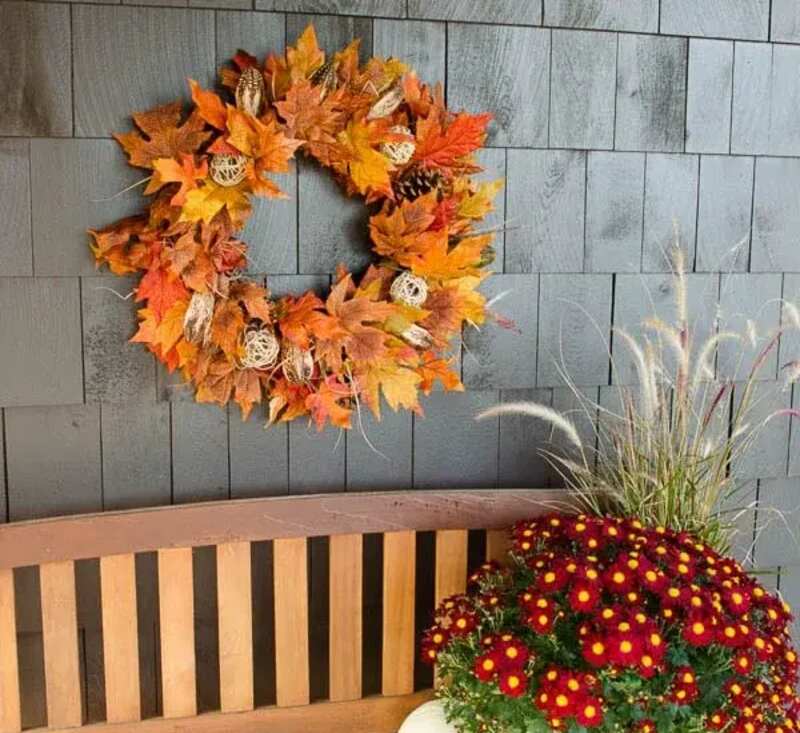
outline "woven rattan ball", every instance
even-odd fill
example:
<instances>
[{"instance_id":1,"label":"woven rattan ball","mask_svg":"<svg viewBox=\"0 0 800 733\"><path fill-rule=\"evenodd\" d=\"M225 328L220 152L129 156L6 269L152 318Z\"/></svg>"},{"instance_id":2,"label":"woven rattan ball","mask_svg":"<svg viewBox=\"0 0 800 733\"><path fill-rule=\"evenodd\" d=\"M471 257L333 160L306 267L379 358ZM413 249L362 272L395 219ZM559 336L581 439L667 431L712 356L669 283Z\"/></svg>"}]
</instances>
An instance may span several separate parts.
<instances>
[{"instance_id":1,"label":"woven rattan ball","mask_svg":"<svg viewBox=\"0 0 800 733\"><path fill-rule=\"evenodd\" d=\"M406 270L401 273L394 279L390 288L390 295L393 301L399 303L414 307L421 307L426 301L428 294L428 287L426 281L422 278Z\"/></svg>"},{"instance_id":2,"label":"woven rattan ball","mask_svg":"<svg viewBox=\"0 0 800 733\"><path fill-rule=\"evenodd\" d=\"M395 165L404 165L410 161L414 154L416 148L415 143L411 140L405 140L407 141L385 142L380 145L380 151ZM407 127L401 125L397 125L390 128L389 132L398 134L411 135L411 130Z\"/></svg>"},{"instance_id":3,"label":"woven rattan ball","mask_svg":"<svg viewBox=\"0 0 800 733\"><path fill-rule=\"evenodd\" d=\"M262 73L255 67L250 66L244 69L241 74L235 90L236 107L254 116L258 116L265 96L265 88L264 79Z\"/></svg>"},{"instance_id":4,"label":"woven rattan ball","mask_svg":"<svg viewBox=\"0 0 800 733\"><path fill-rule=\"evenodd\" d=\"M280 343L272 329L267 327L261 328L248 328L245 332L243 342L245 354L241 361L242 368L265 369L270 368L276 364L280 351Z\"/></svg>"},{"instance_id":5,"label":"woven rattan ball","mask_svg":"<svg viewBox=\"0 0 800 733\"><path fill-rule=\"evenodd\" d=\"M314 361L313 356L310 350L301 348L287 341L282 348L281 357L281 363L283 372L287 380L292 383L299 383L306 382L312 377L314 369Z\"/></svg>"},{"instance_id":6,"label":"woven rattan ball","mask_svg":"<svg viewBox=\"0 0 800 733\"><path fill-rule=\"evenodd\" d=\"M232 187L244 180L246 173L247 160L244 156L240 156L227 154L216 154L212 157L209 169L210 175L213 181L219 185L225 187Z\"/></svg>"}]
</instances>

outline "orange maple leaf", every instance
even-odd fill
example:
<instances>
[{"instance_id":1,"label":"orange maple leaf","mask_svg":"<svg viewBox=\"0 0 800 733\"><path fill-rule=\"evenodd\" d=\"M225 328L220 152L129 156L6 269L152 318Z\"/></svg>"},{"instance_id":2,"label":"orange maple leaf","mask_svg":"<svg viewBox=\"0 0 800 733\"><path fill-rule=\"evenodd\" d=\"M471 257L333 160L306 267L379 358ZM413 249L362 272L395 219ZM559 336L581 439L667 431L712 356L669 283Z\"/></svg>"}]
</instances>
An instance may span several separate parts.
<instances>
[{"instance_id":1,"label":"orange maple leaf","mask_svg":"<svg viewBox=\"0 0 800 733\"><path fill-rule=\"evenodd\" d=\"M458 166L460 160L482 146L486 136L486 127L492 116L488 114L470 115L461 112L443 129L437 114L417 121L417 141L413 159L423 166L446 168Z\"/></svg>"},{"instance_id":2,"label":"orange maple leaf","mask_svg":"<svg viewBox=\"0 0 800 733\"><path fill-rule=\"evenodd\" d=\"M334 375L330 375L324 381L319 384L318 391L307 396L305 403L310 412L318 431L322 430L328 421L334 426L346 429L350 428L350 417L353 411L350 407L339 404L344 401L349 404L352 394L350 386L346 383L342 382Z\"/></svg>"},{"instance_id":3,"label":"orange maple leaf","mask_svg":"<svg viewBox=\"0 0 800 733\"><path fill-rule=\"evenodd\" d=\"M402 265L408 265L408 256L412 253L422 253L443 243L446 247L448 234L446 230L429 231L434 222L437 203L435 191L411 201L405 200L397 207L386 207L380 212L370 218L370 232L376 253L393 259Z\"/></svg>"},{"instance_id":4,"label":"orange maple leaf","mask_svg":"<svg viewBox=\"0 0 800 733\"><path fill-rule=\"evenodd\" d=\"M286 50L287 66L293 80L305 79L315 70L325 62L325 54L319 47L314 27L310 23L297 40L295 47L288 46Z\"/></svg>"},{"instance_id":5,"label":"orange maple leaf","mask_svg":"<svg viewBox=\"0 0 800 733\"><path fill-rule=\"evenodd\" d=\"M142 278L136 290L136 302L147 300L147 307L153 314L157 322L161 321L166 311L178 300L182 298L188 298L188 292L181 279L159 264L154 263Z\"/></svg>"},{"instance_id":6,"label":"orange maple leaf","mask_svg":"<svg viewBox=\"0 0 800 733\"><path fill-rule=\"evenodd\" d=\"M359 193L380 192L389 197L393 196L389 173L395 169L389 159L372 146L381 141L373 137L376 129L382 129L383 125L374 127L358 120L351 120L345 129L338 134L337 140L343 151L343 160L352 182Z\"/></svg>"},{"instance_id":7,"label":"orange maple leaf","mask_svg":"<svg viewBox=\"0 0 800 733\"><path fill-rule=\"evenodd\" d=\"M282 377L275 380L270 389L269 412L269 421L272 425L277 422L287 422L307 413L306 400L311 392L309 385L292 383Z\"/></svg>"},{"instance_id":8,"label":"orange maple leaf","mask_svg":"<svg viewBox=\"0 0 800 733\"><path fill-rule=\"evenodd\" d=\"M197 110L193 110L187 120L181 124L182 103L179 101L145 112L133 114L133 120L139 131L113 135L129 156L129 163L133 166L145 168L153 168L153 162L160 158L172 158L181 153L194 154L211 137L211 132L204 129L204 122Z\"/></svg>"},{"instance_id":9,"label":"orange maple leaf","mask_svg":"<svg viewBox=\"0 0 800 733\"><path fill-rule=\"evenodd\" d=\"M485 297L474 289L481 283L482 277L466 277L446 282L443 286L433 288L426 299L425 308L429 314L420 324L428 330L437 341L446 342L455 335L461 333L463 322L475 325L481 325L485 319Z\"/></svg>"},{"instance_id":10,"label":"orange maple leaf","mask_svg":"<svg viewBox=\"0 0 800 733\"><path fill-rule=\"evenodd\" d=\"M223 352L230 359L235 359L239 353L242 333L245 327L244 315L238 303L232 300L223 300L216 306L211 325L211 339Z\"/></svg>"},{"instance_id":11,"label":"orange maple leaf","mask_svg":"<svg viewBox=\"0 0 800 733\"><path fill-rule=\"evenodd\" d=\"M289 161L303 141L290 138L283 134L274 119L265 123L240 110L229 106L227 121L229 133L226 141L239 151L253 160L252 165L248 166L248 180L254 193L263 196L286 198L285 194L270 180L263 178L263 174L271 172L289 172Z\"/></svg>"},{"instance_id":12,"label":"orange maple leaf","mask_svg":"<svg viewBox=\"0 0 800 733\"><path fill-rule=\"evenodd\" d=\"M413 252L406 255L403 263L411 269L413 273L422 277L437 280L445 280L479 274L483 250L488 246L492 239L491 233L464 238L454 247L450 247L446 238L437 240L434 245L419 253Z\"/></svg>"},{"instance_id":13,"label":"orange maple leaf","mask_svg":"<svg viewBox=\"0 0 800 733\"><path fill-rule=\"evenodd\" d=\"M243 225L252 208L250 201L245 190L240 186L221 186L210 180L206 180L202 186L187 192L185 202L181 210L180 221L196 222L201 221L209 223L225 208L232 221L238 225Z\"/></svg>"},{"instance_id":14,"label":"orange maple leaf","mask_svg":"<svg viewBox=\"0 0 800 733\"><path fill-rule=\"evenodd\" d=\"M307 292L298 298L288 296L280 300L277 308L278 316L278 324L282 335L297 346L306 349L310 347L310 337L318 333L327 333L330 328L336 325L335 319L323 312L324 304L313 292Z\"/></svg>"},{"instance_id":15,"label":"orange maple leaf","mask_svg":"<svg viewBox=\"0 0 800 733\"><path fill-rule=\"evenodd\" d=\"M240 407L243 421L247 419L254 405L261 402L262 396L261 378L257 371L250 369L241 369L236 371L234 378L233 391L234 399Z\"/></svg>"},{"instance_id":16,"label":"orange maple leaf","mask_svg":"<svg viewBox=\"0 0 800 733\"><path fill-rule=\"evenodd\" d=\"M429 395L438 381L446 391L464 391L464 387L457 373L451 369L453 359L441 359L432 352L425 352L423 359L423 363L416 369L421 377L420 388L424 394Z\"/></svg>"},{"instance_id":17,"label":"orange maple leaf","mask_svg":"<svg viewBox=\"0 0 800 733\"><path fill-rule=\"evenodd\" d=\"M222 99L216 94L209 90L204 90L194 79L189 79L189 83L191 90L191 95L201 118L210 125L218 130L224 130L226 125L226 114L225 105Z\"/></svg>"},{"instance_id":18,"label":"orange maple leaf","mask_svg":"<svg viewBox=\"0 0 800 733\"><path fill-rule=\"evenodd\" d=\"M197 183L205 179L208 174L208 162L204 159L199 166L195 164L194 156L186 154L181 154L181 163L173 158L161 158L154 161L153 166L155 172L144 192L147 195L152 194L168 183L179 183L180 187L170 200L171 205L179 207L185 203L187 193L197 187Z\"/></svg>"}]
</instances>

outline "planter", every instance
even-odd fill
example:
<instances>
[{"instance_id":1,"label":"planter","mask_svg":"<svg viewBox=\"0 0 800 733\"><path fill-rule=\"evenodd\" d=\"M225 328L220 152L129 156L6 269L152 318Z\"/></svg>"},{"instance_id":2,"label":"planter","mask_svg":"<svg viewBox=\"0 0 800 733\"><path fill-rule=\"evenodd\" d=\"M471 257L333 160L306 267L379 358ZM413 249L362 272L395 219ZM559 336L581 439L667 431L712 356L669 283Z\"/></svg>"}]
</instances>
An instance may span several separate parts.
<instances>
[{"instance_id":1,"label":"planter","mask_svg":"<svg viewBox=\"0 0 800 733\"><path fill-rule=\"evenodd\" d=\"M443 705L440 700L434 700L425 703L413 711L406 719L399 730L399 733L457 733L457 729L446 721Z\"/></svg>"}]
</instances>

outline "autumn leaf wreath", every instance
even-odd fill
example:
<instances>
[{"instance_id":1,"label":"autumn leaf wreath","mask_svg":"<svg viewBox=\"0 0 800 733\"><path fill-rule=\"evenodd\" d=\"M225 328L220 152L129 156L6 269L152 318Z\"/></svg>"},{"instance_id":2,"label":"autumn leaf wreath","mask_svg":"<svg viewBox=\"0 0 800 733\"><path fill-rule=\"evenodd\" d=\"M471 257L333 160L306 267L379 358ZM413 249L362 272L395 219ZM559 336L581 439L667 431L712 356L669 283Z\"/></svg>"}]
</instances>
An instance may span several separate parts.
<instances>
[{"instance_id":1,"label":"autumn leaf wreath","mask_svg":"<svg viewBox=\"0 0 800 733\"><path fill-rule=\"evenodd\" d=\"M143 213L91 232L93 256L117 274L144 273L135 291L140 326L131 341L142 343L171 371L177 369L196 389L196 400L226 405L233 398L246 418L255 404L268 401L269 422L286 421L308 414L320 430L327 424L350 428L352 413L363 405L380 418L380 394L391 408L420 411L419 391L428 394L437 380L448 390L464 389L447 356L450 343L459 338L464 324L479 326L488 318L485 298L476 290L492 260L492 233L475 228L490 210L503 181L474 183L469 176L481 170L472 156L483 144L490 115L454 114L446 109L440 85L432 90L399 60L374 58L359 66L357 40L327 60L311 25L283 55L269 55L263 63L241 50L221 73L221 85L231 92L235 105L190 80L193 108L184 120L180 101L132 116L137 130L115 136L133 166L151 171L144 193L152 197ZM251 196L286 197L265 174L286 172L297 149L331 170L349 195L360 195L373 210L369 225L373 251L380 258L357 280L340 265L326 301L312 292L272 300L266 287L245 276L247 245L236 237L251 213Z\"/></svg>"}]
</instances>

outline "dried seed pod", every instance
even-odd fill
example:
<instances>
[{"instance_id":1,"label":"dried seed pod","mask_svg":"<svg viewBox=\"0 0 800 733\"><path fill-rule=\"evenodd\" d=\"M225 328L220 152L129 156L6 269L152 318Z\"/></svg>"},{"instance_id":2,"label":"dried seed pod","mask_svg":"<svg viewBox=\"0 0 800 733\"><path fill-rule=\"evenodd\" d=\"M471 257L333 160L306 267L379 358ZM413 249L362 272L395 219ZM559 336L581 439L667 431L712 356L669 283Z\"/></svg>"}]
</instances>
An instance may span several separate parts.
<instances>
[{"instance_id":1,"label":"dried seed pod","mask_svg":"<svg viewBox=\"0 0 800 733\"><path fill-rule=\"evenodd\" d=\"M385 117L393 113L404 101L404 93L401 82L397 81L374 102L367 115L368 120Z\"/></svg>"},{"instance_id":2,"label":"dried seed pod","mask_svg":"<svg viewBox=\"0 0 800 733\"><path fill-rule=\"evenodd\" d=\"M246 156L226 154L216 154L212 157L209 169L210 176L214 182L223 187L231 187L236 185L245 179L246 174L247 160Z\"/></svg>"},{"instance_id":3,"label":"dried seed pod","mask_svg":"<svg viewBox=\"0 0 800 733\"><path fill-rule=\"evenodd\" d=\"M243 342L245 354L240 363L243 368L264 369L270 368L276 364L280 351L280 343L273 330L268 327L247 328L244 335Z\"/></svg>"},{"instance_id":4,"label":"dried seed pod","mask_svg":"<svg viewBox=\"0 0 800 733\"><path fill-rule=\"evenodd\" d=\"M414 323L401 333L401 337L408 343L416 347L426 349L432 345L433 339L432 334L424 328L415 324Z\"/></svg>"},{"instance_id":5,"label":"dried seed pod","mask_svg":"<svg viewBox=\"0 0 800 733\"><path fill-rule=\"evenodd\" d=\"M290 383L300 383L309 381L313 375L314 365L313 353L309 350L303 349L290 342L285 342L281 351L281 364L284 375Z\"/></svg>"},{"instance_id":6,"label":"dried seed pod","mask_svg":"<svg viewBox=\"0 0 800 733\"><path fill-rule=\"evenodd\" d=\"M421 307L427 299L428 293L427 281L409 271L403 271L394 279L390 288L390 296L393 301L414 307Z\"/></svg>"},{"instance_id":7,"label":"dried seed pod","mask_svg":"<svg viewBox=\"0 0 800 733\"><path fill-rule=\"evenodd\" d=\"M330 92L335 90L338 84L337 71L338 65L335 59L332 58L313 71L308 78L312 86L320 86L320 99L324 99Z\"/></svg>"},{"instance_id":8,"label":"dried seed pod","mask_svg":"<svg viewBox=\"0 0 800 733\"><path fill-rule=\"evenodd\" d=\"M259 69L250 65L242 71L235 92L236 107L256 117L259 115L263 101L265 97L265 85L263 76Z\"/></svg>"},{"instance_id":9,"label":"dried seed pod","mask_svg":"<svg viewBox=\"0 0 800 733\"><path fill-rule=\"evenodd\" d=\"M214 308L215 300L213 293L194 292L191 298L184 317L183 326L184 339L192 343L207 343L210 335L210 331Z\"/></svg>"},{"instance_id":10,"label":"dried seed pod","mask_svg":"<svg viewBox=\"0 0 800 733\"><path fill-rule=\"evenodd\" d=\"M416 147L414 139L396 142L385 142L380 145L380 151L395 165L399 166L404 165L410 161L414 154ZM397 125L390 128L388 132L407 135L412 135L411 130L403 125Z\"/></svg>"}]
</instances>

